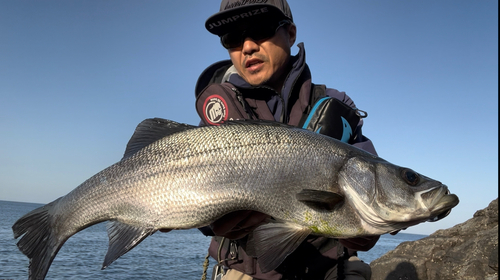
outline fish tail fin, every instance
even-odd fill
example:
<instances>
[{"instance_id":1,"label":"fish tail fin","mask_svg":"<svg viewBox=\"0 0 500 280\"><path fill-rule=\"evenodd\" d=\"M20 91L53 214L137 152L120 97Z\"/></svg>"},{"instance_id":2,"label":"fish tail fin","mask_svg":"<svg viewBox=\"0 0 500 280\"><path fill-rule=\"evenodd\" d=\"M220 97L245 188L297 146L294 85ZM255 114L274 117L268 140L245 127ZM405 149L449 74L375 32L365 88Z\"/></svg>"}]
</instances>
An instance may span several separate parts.
<instances>
[{"instance_id":1,"label":"fish tail fin","mask_svg":"<svg viewBox=\"0 0 500 280\"><path fill-rule=\"evenodd\" d=\"M48 212L59 199L55 201L32 211L20 218L12 227L14 235L14 238L23 237L18 241L17 245L20 251L28 257L30 261L29 266L29 280L40 280L44 279L55 256L67 238L58 238L50 225L50 216Z\"/></svg>"}]
</instances>

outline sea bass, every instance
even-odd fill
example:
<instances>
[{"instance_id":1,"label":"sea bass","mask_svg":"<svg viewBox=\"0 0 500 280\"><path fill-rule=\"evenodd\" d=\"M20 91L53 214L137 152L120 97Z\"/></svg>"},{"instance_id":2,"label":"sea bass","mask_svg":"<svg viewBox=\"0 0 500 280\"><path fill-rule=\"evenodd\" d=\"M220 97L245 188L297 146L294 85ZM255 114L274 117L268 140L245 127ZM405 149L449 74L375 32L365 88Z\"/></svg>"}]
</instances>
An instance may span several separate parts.
<instances>
[{"instance_id":1,"label":"sea bass","mask_svg":"<svg viewBox=\"0 0 500 280\"><path fill-rule=\"evenodd\" d=\"M187 229L204 227L226 214L238 210L252 210L268 214L273 218L250 234L247 248L258 260L263 271L273 270L310 234L334 238L344 238L386 234L426 221L444 218L458 202L458 197L450 193L445 185L417 173L411 169L397 166L367 152L329 137L302 129L269 122L237 121L219 126L197 127L162 119L147 119L138 125L128 145L123 159L93 176L66 195L21 217L13 226L14 238L22 237L16 245L30 260L29 279L44 279L57 252L68 238L87 227L108 220L109 247L103 265L103 269L159 229Z\"/></svg>"}]
</instances>

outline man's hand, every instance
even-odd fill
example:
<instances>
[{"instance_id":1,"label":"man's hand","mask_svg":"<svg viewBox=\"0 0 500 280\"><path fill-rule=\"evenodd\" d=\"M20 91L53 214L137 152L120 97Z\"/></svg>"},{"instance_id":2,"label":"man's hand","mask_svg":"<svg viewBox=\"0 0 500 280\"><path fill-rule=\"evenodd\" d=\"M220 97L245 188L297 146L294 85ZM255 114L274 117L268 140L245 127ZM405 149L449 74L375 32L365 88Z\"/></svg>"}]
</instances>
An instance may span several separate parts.
<instances>
[{"instance_id":1,"label":"man's hand","mask_svg":"<svg viewBox=\"0 0 500 280\"><path fill-rule=\"evenodd\" d=\"M368 237L363 237L344 239L339 239L340 243L344 246L355 251L367 251L371 249L376 243L379 240L380 236L366 236Z\"/></svg>"},{"instance_id":2,"label":"man's hand","mask_svg":"<svg viewBox=\"0 0 500 280\"><path fill-rule=\"evenodd\" d=\"M212 230L216 236L220 236L225 237L229 239L238 239L242 238L248 234L260 225L265 223L267 218L270 216L259 212L243 210L244 211L238 211L227 214L213 223L211 225Z\"/></svg>"}]
</instances>

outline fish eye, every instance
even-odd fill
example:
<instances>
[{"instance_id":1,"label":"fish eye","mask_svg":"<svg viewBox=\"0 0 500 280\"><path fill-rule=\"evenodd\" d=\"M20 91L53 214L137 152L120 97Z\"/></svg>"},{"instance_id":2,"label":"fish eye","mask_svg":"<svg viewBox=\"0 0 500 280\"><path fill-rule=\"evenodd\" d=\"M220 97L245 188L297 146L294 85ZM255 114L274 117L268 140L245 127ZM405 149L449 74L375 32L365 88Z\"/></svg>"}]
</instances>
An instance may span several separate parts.
<instances>
[{"instance_id":1,"label":"fish eye","mask_svg":"<svg viewBox=\"0 0 500 280\"><path fill-rule=\"evenodd\" d=\"M412 186L416 186L420 181L420 177L419 174L410 169L405 168L405 169L402 170L401 175L404 180L410 185Z\"/></svg>"}]
</instances>

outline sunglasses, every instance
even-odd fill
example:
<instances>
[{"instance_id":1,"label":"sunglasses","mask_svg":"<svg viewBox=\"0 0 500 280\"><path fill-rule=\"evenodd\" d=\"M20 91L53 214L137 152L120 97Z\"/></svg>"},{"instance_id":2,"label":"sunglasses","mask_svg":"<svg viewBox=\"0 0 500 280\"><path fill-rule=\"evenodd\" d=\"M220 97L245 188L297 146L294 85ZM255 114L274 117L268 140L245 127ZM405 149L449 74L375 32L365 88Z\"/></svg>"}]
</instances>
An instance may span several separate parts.
<instances>
[{"instance_id":1,"label":"sunglasses","mask_svg":"<svg viewBox=\"0 0 500 280\"><path fill-rule=\"evenodd\" d=\"M288 20L279 21L277 25L262 25L241 31L236 31L228 33L220 37L221 43L224 48L228 49L240 47L243 43L245 39L249 37L253 39L254 41L258 41L266 39L273 37L280 28L285 25L291 22Z\"/></svg>"}]
</instances>

